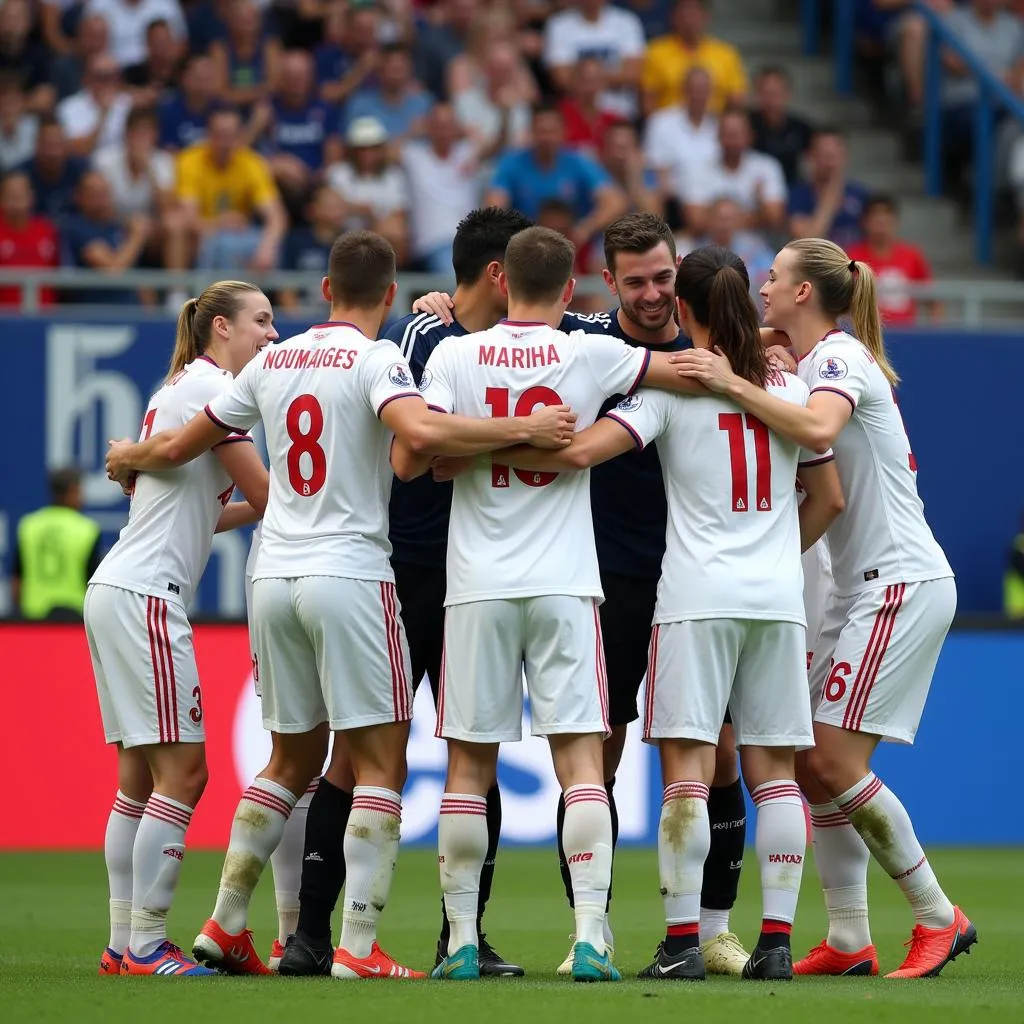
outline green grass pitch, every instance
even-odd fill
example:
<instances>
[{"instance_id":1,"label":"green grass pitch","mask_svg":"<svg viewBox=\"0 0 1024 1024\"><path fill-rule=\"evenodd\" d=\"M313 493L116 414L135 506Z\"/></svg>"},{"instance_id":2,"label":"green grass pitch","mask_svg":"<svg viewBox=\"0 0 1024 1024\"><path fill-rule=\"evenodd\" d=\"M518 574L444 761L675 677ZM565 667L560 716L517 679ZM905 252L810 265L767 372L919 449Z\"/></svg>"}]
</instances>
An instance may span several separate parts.
<instances>
[{"instance_id":1,"label":"green grass pitch","mask_svg":"<svg viewBox=\"0 0 1024 1024\"><path fill-rule=\"evenodd\" d=\"M423 982L342 982L329 979L100 979L95 965L107 938L105 872L98 854L0 855L0 1020L89 1023L122 1019L144 1023L267 1022L282 1024L372 1020L374 1024L504 1024L678 1022L749 1024L771 1020L794 1024L859 1022L911 1024L964 1020L1024 1024L1024 969L1021 964L1021 913L1024 900L1024 857L1021 850L949 850L932 852L939 878L977 924L980 940L969 957L962 956L936 980L895 982L878 979L799 979L789 984L764 984L712 977L705 985L638 982L630 979L649 959L662 932L654 851L625 849L617 856L613 910L617 962L627 980L623 984L583 986L556 977L553 971L565 953L572 922L562 894L553 852L512 850L499 853L494 895L487 919L488 936L505 955L526 965L525 981L492 980L474 984ZM428 849L403 850L381 932L382 945L406 964L430 969L436 939L439 903L436 858ZM218 854L188 853L171 922L171 937L187 948L212 905L220 862ZM876 873L871 883L872 925L884 972L898 966L913 921L894 884ZM813 867L808 863L793 945L798 956L823 937L824 913ZM749 851L733 927L749 945L757 935L759 905L756 859ZM269 869L254 900L252 924L264 956L277 928Z\"/></svg>"}]
</instances>

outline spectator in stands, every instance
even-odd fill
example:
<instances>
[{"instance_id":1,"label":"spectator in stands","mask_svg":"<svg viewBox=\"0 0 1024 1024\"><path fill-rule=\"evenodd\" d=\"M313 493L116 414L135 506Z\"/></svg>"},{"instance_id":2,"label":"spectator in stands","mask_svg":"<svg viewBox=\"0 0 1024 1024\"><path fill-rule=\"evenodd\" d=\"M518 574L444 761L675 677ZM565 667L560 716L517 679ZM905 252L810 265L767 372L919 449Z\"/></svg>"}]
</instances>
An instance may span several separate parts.
<instances>
[{"instance_id":1,"label":"spectator in stands","mask_svg":"<svg viewBox=\"0 0 1024 1024\"><path fill-rule=\"evenodd\" d=\"M350 122L346 134L347 158L327 169L326 180L341 196L347 207L346 229L350 230L367 229L377 231L390 241L399 255L399 262L403 264L408 242L408 224L409 202L407 184L401 169L392 162L388 144L390 140L385 126L375 118L363 117Z\"/></svg>"},{"instance_id":2,"label":"spectator in stands","mask_svg":"<svg viewBox=\"0 0 1024 1024\"><path fill-rule=\"evenodd\" d=\"M190 4L187 11L188 34L191 52L195 54L208 54L214 43L226 40L228 35L227 22L229 10L234 0L200 0Z\"/></svg>"},{"instance_id":3,"label":"spectator in stands","mask_svg":"<svg viewBox=\"0 0 1024 1024\"><path fill-rule=\"evenodd\" d=\"M0 173L5 173L30 160L35 152L39 121L38 117L26 110L25 97L19 77L8 74L0 78Z\"/></svg>"},{"instance_id":4,"label":"spectator in stands","mask_svg":"<svg viewBox=\"0 0 1024 1024\"><path fill-rule=\"evenodd\" d=\"M665 194L672 192L681 167L687 164L709 163L717 159L720 151L718 118L708 110L711 93L711 77L703 67L693 66L685 75L680 104L656 110L647 120L644 144L646 164L657 174L660 187Z\"/></svg>"},{"instance_id":5,"label":"spectator in stands","mask_svg":"<svg viewBox=\"0 0 1024 1024\"><path fill-rule=\"evenodd\" d=\"M0 72L18 75L26 94L26 107L32 112L41 114L51 111L56 98L55 88L50 83L49 56L42 44L33 38L33 9L27 0L4 0L0 10Z\"/></svg>"},{"instance_id":6,"label":"spectator in stands","mask_svg":"<svg viewBox=\"0 0 1024 1024\"><path fill-rule=\"evenodd\" d=\"M410 245L413 258L429 272L448 275L452 268L452 249L456 228L466 214L480 204L480 182L477 170L480 155L473 141L460 137L461 131L453 109L449 103L437 103L427 116L426 141L409 141L402 149L402 163L408 181L410 202Z\"/></svg>"},{"instance_id":7,"label":"spectator in stands","mask_svg":"<svg viewBox=\"0 0 1024 1024\"><path fill-rule=\"evenodd\" d=\"M822 128L815 132L808 154L809 181L798 183L791 192L789 201L790 231L794 237L828 237L845 248L861 239L863 211L870 194L866 187L847 178L848 154L844 137L837 128Z\"/></svg>"},{"instance_id":8,"label":"spectator in stands","mask_svg":"<svg viewBox=\"0 0 1024 1024\"><path fill-rule=\"evenodd\" d=\"M112 277L119 276L126 270L136 267L152 230L152 220L144 214L134 214L125 225L117 216L112 189L104 176L96 171L88 171L82 178L76 191L78 215L70 219L62 234L63 247L70 265L96 270ZM82 303L120 304L138 302L137 293L132 290L110 289L76 290L71 301Z\"/></svg>"},{"instance_id":9,"label":"spectator in stands","mask_svg":"<svg viewBox=\"0 0 1024 1024\"><path fill-rule=\"evenodd\" d=\"M319 282L326 270L330 249L338 235L342 233L348 213L345 203L340 194L325 183L316 188L305 212L308 225L292 228L287 234L282 253L281 268L285 270L309 272L311 282L317 283L308 290L282 289L277 295L275 302L286 309L293 309L303 301L320 301Z\"/></svg>"},{"instance_id":10,"label":"spectator in stands","mask_svg":"<svg viewBox=\"0 0 1024 1024\"><path fill-rule=\"evenodd\" d=\"M49 53L60 56L70 53L72 48L75 30L82 15L83 3L79 0L40 0L37 9L41 39Z\"/></svg>"},{"instance_id":11,"label":"spectator in stands","mask_svg":"<svg viewBox=\"0 0 1024 1024\"><path fill-rule=\"evenodd\" d=\"M162 19L150 23L146 33L146 60L124 71L125 81L132 90L135 103L141 106L154 106L171 93L178 82L186 48L183 42L175 37L168 23Z\"/></svg>"},{"instance_id":12,"label":"spectator in stands","mask_svg":"<svg viewBox=\"0 0 1024 1024\"><path fill-rule=\"evenodd\" d=\"M677 0L673 15L673 33L654 40L648 45L643 62L642 83L645 107L648 112L677 103L686 73L693 66L705 67L711 77L711 94L710 109L718 115L729 105L741 105L745 100L748 89L747 75L740 54L732 45L705 34L710 14L708 0Z\"/></svg>"},{"instance_id":13,"label":"spectator in stands","mask_svg":"<svg viewBox=\"0 0 1024 1024\"><path fill-rule=\"evenodd\" d=\"M26 173L17 171L7 174L0 182L0 268L7 270L51 268L58 265L59 250L56 227L45 218L35 214L33 193L30 180ZM21 289L16 286L0 285L0 307L19 307L21 302ZM41 289L41 300L45 305L53 302L53 290Z\"/></svg>"},{"instance_id":14,"label":"spectator in stands","mask_svg":"<svg viewBox=\"0 0 1024 1024\"><path fill-rule=\"evenodd\" d=\"M413 78L413 65L409 50L404 44L394 43L383 48L378 75L379 83L376 87L362 90L350 99L346 108L347 123L366 117L371 117L383 124L392 143L398 143L410 137L422 135L426 116L433 103L432 96Z\"/></svg>"},{"instance_id":15,"label":"spectator in stands","mask_svg":"<svg viewBox=\"0 0 1024 1024\"><path fill-rule=\"evenodd\" d=\"M782 166L788 187L792 188L800 178L802 158L809 148L814 132L813 127L805 120L791 113L789 107L791 96L791 80L787 71L781 65L761 69L755 80L755 104L751 114L751 123L754 134L753 148L776 158Z\"/></svg>"},{"instance_id":16,"label":"spectator in stands","mask_svg":"<svg viewBox=\"0 0 1024 1024\"><path fill-rule=\"evenodd\" d=\"M591 156L598 156L603 145L605 134L609 127L624 120L619 115L601 107L601 98L604 93L607 75L604 64L596 58L586 56L573 68L567 95L558 102L565 129L565 144Z\"/></svg>"},{"instance_id":17,"label":"spectator in stands","mask_svg":"<svg viewBox=\"0 0 1024 1024\"><path fill-rule=\"evenodd\" d=\"M360 90L377 85L377 73L380 62L380 11L374 4L353 4L346 6L340 3L331 9L324 22L324 40L315 51L317 79L321 84L321 97L329 103L341 104Z\"/></svg>"},{"instance_id":18,"label":"spectator in stands","mask_svg":"<svg viewBox=\"0 0 1024 1024\"><path fill-rule=\"evenodd\" d=\"M416 76L437 99L448 99L448 69L454 59L466 50L473 24L481 8L480 0L438 0L429 11L429 16L418 19L413 45L413 59Z\"/></svg>"},{"instance_id":19,"label":"spectator in stands","mask_svg":"<svg viewBox=\"0 0 1024 1024\"><path fill-rule=\"evenodd\" d=\"M1006 618L1018 620L1024 619L1024 516L1022 516L1019 529L1006 556L1006 562L1003 579L1003 611Z\"/></svg>"},{"instance_id":20,"label":"spectator in stands","mask_svg":"<svg viewBox=\"0 0 1024 1024\"><path fill-rule=\"evenodd\" d=\"M262 116L269 122L266 135L269 162L286 204L295 213L304 206L314 179L325 166L340 159L341 153L339 114L335 108L316 95L315 67L312 55L300 50L291 50L283 55L281 65L282 73L276 94Z\"/></svg>"},{"instance_id":21,"label":"spectator in stands","mask_svg":"<svg viewBox=\"0 0 1024 1024\"><path fill-rule=\"evenodd\" d=\"M70 155L68 143L62 127L53 115L40 118L34 157L29 164L21 166L30 178L37 209L40 214L53 221L60 227L64 218L74 210L74 194L79 181L87 168L86 160Z\"/></svg>"},{"instance_id":22,"label":"spectator in stands","mask_svg":"<svg viewBox=\"0 0 1024 1024\"><path fill-rule=\"evenodd\" d=\"M268 99L279 77L281 48L278 40L266 31L263 11L251 0L231 0L227 13L227 35L225 39L216 41L210 47L210 54L213 58L218 82L219 97L224 103L235 107L247 116L253 105Z\"/></svg>"},{"instance_id":23,"label":"spectator in stands","mask_svg":"<svg viewBox=\"0 0 1024 1024\"><path fill-rule=\"evenodd\" d=\"M719 128L720 155L717 160L707 163L686 162L678 171L675 183L676 194L683 207L688 231L698 235L707 232L710 208L714 200L727 197L733 199L743 211L743 229L777 231L784 227L787 193L784 174L776 158L752 150L752 133L748 115L743 110L730 110L721 116Z\"/></svg>"},{"instance_id":24,"label":"spectator in stands","mask_svg":"<svg viewBox=\"0 0 1024 1024\"><path fill-rule=\"evenodd\" d=\"M86 68L82 90L63 100L57 106L57 116L68 138L71 152L78 156L87 157L95 148L116 144L123 140L127 116L132 107L132 98L124 86L119 66L110 54L101 54L90 58Z\"/></svg>"},{"instance_id":25,"label":"spectator in stands","mask_svg":"<svg viewBox=\"0 0 1024 1024\"><path fill-rule=\"evenodd\" d=\"M172 151L181 150L202 141L206 135L206 126L212 112L218 108L216 71L212 58L206 55L193 55L186 62L177 91L162 102L159 108L160 134L160 147Z\"/></svg>"},{"instance_id":26,"label":"spectator in stands","mask_svg":"<svg viewBox=\"0 0 1024 1024\"><path fill-rule=\"evenodd\" d=\"M213 111L207 124L207 139L184 150L177 158L177 193L193 236L199 240L198 267L209 270L242 269L265 271L275 267L287 220L270 169L265 160L244 144L241 119L237 112L226 109Z\"/></svg>"},{"instance_id":27,"label":"spectator in stands","mask_svg":"<svg viewBox=\"0 0 1024 1024\"><path fill-rule=\"evenodd\" d=\"M520 100L532 105L540 96L535 75L522 50L513 15L507 7L485 8L474 18L465 51L450 62L447 77L448 95L456 104L457 112L462 94L475 92L496 102L498 93L504 88L510 88ZM499 78L492 65L496 55L505 72L505 79Z\"/></svg>"},{"instance_id":28,"label":"spectator in stands","mask_svg":"<svg viewBox=\"0 0 1024 1024\"><path fill-rule=\"evenodd\" d=\"M659 186L657 175L645 165L644 153L640 146L636 130L631 123L619 121L609 127L605 134L600 156L601 164L612 180L626 194L628 201L628 212L646 212L664 216L665 210L664 198Z\"/></svg>"},{"instance_id":29,"label":"spectator in stands","mask_svg":"<svg viewBox=\"0 0 1024 1024\"><path fill-rule=\"evenodd\" d=\"M166 21L175 39L182 43L187 42L187 26L179 0L87 0L86 9L88 13L101 16L106 20L110 35L111 52L122 70L143 64L147 56L146 36L148 27L155 21Z\"/></svg>"},{"instance_id":30,"label":"spectator in stands","mask_svg":"<svg viewBox=\"0 0 1024 1024\"><path fill-rule=\"evenodd\" d=\"M864 241L848 247L849 258L867 263L875 273L878 305L884 324L895 325L913 323L917 319L918 303L910 292L910 285L932 281L932 275L927 259L919 247L900 238L898 233L899 223L898 205L894 197L880 194L870 197L865 204L862 217ZM931 319L936 321L941 318L941 304L933 299L925 303Z\"/></svg>"},{"instance_id":31,"label":"spectator in stands","mask_svg":"<svg viewBox=\"0 0 1024 1024\"><path fill-rule=\"evenodd\" d=\"M512 0L507 8L491 8L495 11L502 11L508 31L508 39L516 45L540 91L546 95L553 93L555 88L543 59L546 21L556 7L554 0Z\"/></svg>"},{"instance_id":32,"label":"spectator in stands","mask_svg":"<svg viewBox=\"0 0 1024 1024\"><path fill-rule=\"evenodd\" d=\"M92 57L108 53L109 33L106 20L98 15L84 14L78 23L69 51L55 60L52 66L52 79L57 91L57 100L62 100L80 91L83 87L86 67Z\"/></svg>"},{"instance_id":33,"label":"spectator in stands","mask_svg":"<svg viewBox=\"0 0 1024 1024\"><path fill-rule=\"evenodd\" d=\"M643 56L646 42L640 19L630 11L601 0L572 0L571 6L550 16L545 29L544 60L556 89L563 94L569 92L575 67L584 56L600 60L604 67L607 88L599 101L602 108L625 119L635 117L639 111L638 94Z\"/></svg>"},{"instance_id":34,"label":"spectator in stands","mask_svg":"<svg viewBox=\"0 0 1024 1024\"><path fill-rule=\"evenodd\" d=\"M653 39L669 34L672 30L673 0L618 0L619 5L635 13L641 22L647 40Z\"/></svg>"},{"instance_id":35,"label":"spectator in stands","mask_svg":"<svg viewBox=\"0 0 1024 1024\"><path fill-rule=\"evenodd\" d=\"M628 210L628 199L597 162L564 146L564 124L557 107L542 103L534 108L532 123L532 143L529 148L508 152L500 159L490 188L484 199L484 206L512 207L535 220L545 199L558 198L570 204L576 217L572 237L579 248Z\"/></svg>"}]
</instances>

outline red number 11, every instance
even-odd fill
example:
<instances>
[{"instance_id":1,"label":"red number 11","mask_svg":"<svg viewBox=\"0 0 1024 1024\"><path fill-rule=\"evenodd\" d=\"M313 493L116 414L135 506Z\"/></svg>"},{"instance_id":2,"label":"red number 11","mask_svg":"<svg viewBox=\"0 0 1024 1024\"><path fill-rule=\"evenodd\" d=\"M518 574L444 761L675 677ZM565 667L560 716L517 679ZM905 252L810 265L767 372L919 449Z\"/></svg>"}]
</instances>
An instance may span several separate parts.
<instances>
[{"instance_id":1,"label":"red number 11","mask_svg":"<svg viewBox=\"0 0 1024 1024\"><path fill-rule=\"evenodd\" d=\"M744 512L750 509L749 498L746 445L743 413L720 413L719 418L719 428L728 434L732 482L731 508L736 512ZM745 418L747 428L753 433L755 462L755 511L771 511L771 464L770 435L767 427L753 415L748 413Z\"/></svg>"}]
</instances>

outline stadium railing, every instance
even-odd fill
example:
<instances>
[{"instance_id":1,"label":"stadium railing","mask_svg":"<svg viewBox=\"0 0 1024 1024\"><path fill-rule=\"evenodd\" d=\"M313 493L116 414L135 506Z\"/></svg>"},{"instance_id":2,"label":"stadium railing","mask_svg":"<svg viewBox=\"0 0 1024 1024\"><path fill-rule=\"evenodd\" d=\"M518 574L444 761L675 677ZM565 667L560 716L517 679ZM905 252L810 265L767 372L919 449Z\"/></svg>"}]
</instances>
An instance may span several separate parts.
<instances>
[{"instance_id":1,"label":"stadium railing","mask_svg":"<svg viewBox=\"0 0 1024 1024\"><path fill-rule=\"evenodd\" d=\"M48 270L0 270L0 287L17 285L22 289L20 306L0 309L0 319L42 315L54 319L95 317L167 320L175 314L164 306L145 307L135 303L111 303L66 301L56 305L43 305L41 301L43 289L99 292L132 289L182 290L190 295L198 294L214 277L209 271L128 270L116 276L78 268L60 268ZM948 279L910 286L909 290L915 299L936 299L945 305L943 325L976 328L983 326L1019 325L1024 307L1024 282ZM312 281L308 272L280 271L246 276L268 290L293 289L306 296L300 307L292 312L301 317L309 313L319 315L323 309L316 280ZM415 298L432 290L453 291L455 282L450 276L403 272L398 278L399 289L394 308L402 316ZM595 274L579 279L576 291L581 296L601 296L610 304L612 299L602 278ZM921 326L928 321L922 315Z\"/></svg>"},{"instance_id":2,"label":"stadium railing","mask_svg":"<svg viewBox=\"0 0 1024 1024\"><path fill-rule=\"evenodd\" d=\"M943 189L943 114L941 100L943 70L941 55L943 48L952 51L964 62L978 86L979 96L973 112L973 219L976 260L982 265L989 266L993 263L995 202L995 115L1000 108L1024 124L1024 102L945 26L940 16L918 1L914 7L929 24L925 70L924 166L926 193L931 196L941 196ZM841 95L851 95L854 86L855 34L855 0L823 0L832 6L832 26L835 90ZM818 54L821 43L822 0L801 0L803 47L807 55Z\"/></svg>"}]
</instances>

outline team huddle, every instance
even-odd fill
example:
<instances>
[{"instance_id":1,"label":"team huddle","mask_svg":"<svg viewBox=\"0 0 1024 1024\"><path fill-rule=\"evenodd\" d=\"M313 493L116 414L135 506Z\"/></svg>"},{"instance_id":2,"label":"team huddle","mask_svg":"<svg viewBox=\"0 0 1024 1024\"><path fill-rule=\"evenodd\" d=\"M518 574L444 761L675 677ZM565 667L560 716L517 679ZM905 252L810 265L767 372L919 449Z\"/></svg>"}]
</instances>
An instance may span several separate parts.
<instances>
[{"instance_id":1,"label":"team huddle","mask_svg":"<svg viewBox=\"0 0 1024 1024\"><path fill-rule=\"evenodd\" d=\"M926 523L881 332L871 270L821 238L792 242L778 253L764 288L762 329L743 262L728 249L700 248L677 262L672 234L657 216L628 215L607 229L605 278L619 305L608 314L572 315L574 246L510 210L472 212L454 238L455 295L430 294L380 337L397 291L392 247L370 231L337 238L322 287L331 320L279 343L269 299L252 284L219 281L183 307L168 379L150 401L140 440L111 442L107 474L133 494L128 523L91 581L84 611L106 740L118 746L118 789L106 830L111 932L99 972L190 977L219 973L411 979L427 975L392 959L376 940L397 857L414 687L428 678L449 763L437 827L443 919L431 977L448 981L524 974L487 941L483 926L500 838L501 797L496 778L499 744L521 740L525 678L533 734L546 737L562 794L557 811L560 867L576 927L561 973L583 982L618 981L610 914L617 817L613 784L628 725L642 715L644 740L658 746L664 789L657 852L666 930L641 978L702 981L711 972L762 980L879 973L868 922L867 869L872 855L903 891L916 921L905 961L889 977L931 977L977 940L975 927L942 891L899 800L869 768L879 741L912 743L957 599L952 571ZM246 581L254 675L273 752L237 806L214 909L187 956L165 932L191 817L206 782L202 694L186 612L217 532L256 522ZM728 928L746 841L741 771L758 813L754 841L762 887L762 928L751 953ZM827 938L794 964L790 944L807 841L806 800L829 922ZM249 902L267 861L272 861L280 930L265 963L247 926ZM266 432L269 472L248 433L259 422ZM343 888L340 943L333 944L332 918Z\"/></svg>"}]
</instances>

